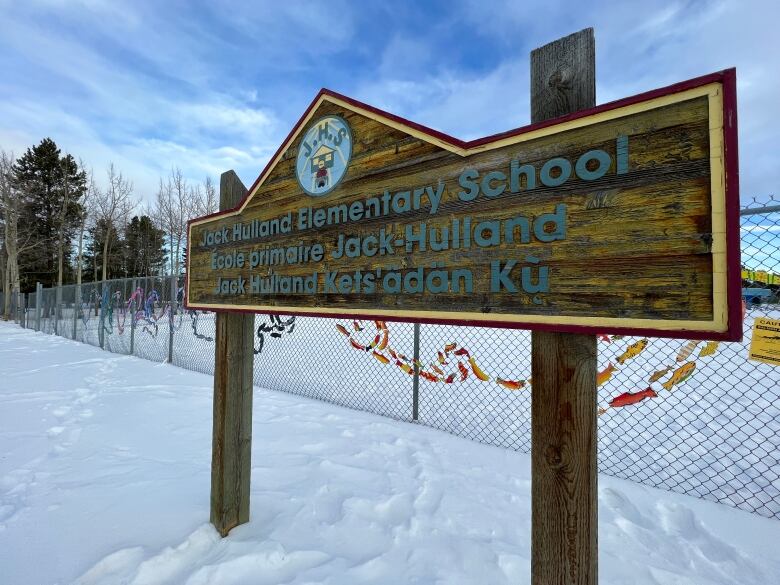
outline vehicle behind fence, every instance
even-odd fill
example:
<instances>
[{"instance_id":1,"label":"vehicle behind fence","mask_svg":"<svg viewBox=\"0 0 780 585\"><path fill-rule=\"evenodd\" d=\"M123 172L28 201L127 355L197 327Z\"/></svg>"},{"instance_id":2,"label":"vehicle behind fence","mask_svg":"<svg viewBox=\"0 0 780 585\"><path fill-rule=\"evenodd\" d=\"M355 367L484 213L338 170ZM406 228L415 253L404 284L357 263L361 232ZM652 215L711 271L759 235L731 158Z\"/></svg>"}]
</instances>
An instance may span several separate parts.
<instances>
[{"instance_id":1,"label":"vehicle behind fence","mask_svg":"<svg viewBox=\"0 0 780 585\"><path fill-rule=\"evenodd\" d=\"M656 487L721 502L768 517L780 518L780 367L747 360L753 321L759 317L780 318L780 205L772 200L741 210L743 289L747 301L743 343L723 343L599 336L599 462L600 472ZM530 452L530 408L532 381L530 377L530 335L528 331L313 318L256 315L254 383L258 386L292 393L429 426L478 441L523 452ZM88 343L118 354L129 354L210 374L214 367L215 314L182 310L182 278L125 279L42 290L12 298L13 316L22 326ZM650 387L656 395L625 407L612 400L623 393L640 391Z\"/></svg>"}]
</instances>

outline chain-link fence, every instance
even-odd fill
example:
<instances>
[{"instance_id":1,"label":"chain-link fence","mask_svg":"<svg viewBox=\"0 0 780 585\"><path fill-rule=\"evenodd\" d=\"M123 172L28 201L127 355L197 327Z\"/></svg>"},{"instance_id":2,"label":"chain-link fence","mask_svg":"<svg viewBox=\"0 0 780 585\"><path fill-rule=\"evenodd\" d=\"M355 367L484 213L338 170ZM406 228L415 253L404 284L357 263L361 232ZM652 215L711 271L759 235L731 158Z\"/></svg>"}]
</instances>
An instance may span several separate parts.
<instances>
[{"instance_id":1,"label":"chain-link fence","mask_svg":"<svg viewBox=\"0 0 780 585\"><path fill-rule=\"evenodd\" d=\"M724 503L765 516L780 518L780 367L747 360L752 327L756 317L780 318L780 202L772 200L744 208L741 215L743 293L747 302L742 344L599 336L599 471L657 487ZM531 425L530 335L528 331L256 315L254 384L426 425L481 442L530 453ZM215 314L181 310L181 283L170 278L136 278L49 289L14 299L17 321L35 329L68 337L117 353L134 355L206 373L214 373ZM643 391L646 399L621 406L621 393Z\"/></svg>"}]
</instances>

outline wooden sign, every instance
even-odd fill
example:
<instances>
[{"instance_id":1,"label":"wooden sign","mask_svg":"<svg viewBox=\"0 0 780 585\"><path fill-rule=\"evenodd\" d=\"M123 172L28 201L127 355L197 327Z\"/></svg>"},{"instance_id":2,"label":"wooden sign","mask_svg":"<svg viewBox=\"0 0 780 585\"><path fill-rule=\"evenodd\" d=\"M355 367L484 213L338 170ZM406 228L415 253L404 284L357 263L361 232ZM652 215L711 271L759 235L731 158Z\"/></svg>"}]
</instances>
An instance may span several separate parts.
<instances>
[{"instance_id":1,"label":"wooden sign","mask_svg":"<svg viewBox=\"0 0 780 585\"><path fill-rule=\"evenodd\" d=\"M754 323L749 353L749 359L777 366L780 366L780 320L767 318L756 318Z\"/></svg>"},{"instance_id":2,"label":"wooden sign","mask_svg":"<svg viewBox=\"0 0 780 585\"><path fill-rule=\"evenodd\" d=\"M741 339L735 72L728 70L541 123L466 143L325 89L318 95L238 207L189 222L186 306L191 309L228 310L496 326L575 332L604 332L726 340Z\"/></svg>"}]
</instances>

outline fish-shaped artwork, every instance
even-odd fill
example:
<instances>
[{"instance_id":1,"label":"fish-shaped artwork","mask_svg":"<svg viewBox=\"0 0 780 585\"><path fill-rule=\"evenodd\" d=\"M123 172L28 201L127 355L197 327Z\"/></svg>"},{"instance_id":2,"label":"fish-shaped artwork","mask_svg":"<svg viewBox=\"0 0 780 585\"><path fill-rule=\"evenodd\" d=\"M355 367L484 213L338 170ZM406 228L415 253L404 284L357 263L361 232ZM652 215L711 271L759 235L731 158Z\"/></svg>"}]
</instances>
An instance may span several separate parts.
<instances>
[{"instance_id":1,"label":"fish-shaped artwork","mask_svg":"<svg viewBox=\"0 0 780 585\"><path fill-rule=\"evenodd\" d=\"M441 364L446 364L446 358L444 354L440 351L438 351L438 362Z\"/></svg>"},{"instance_id":2,"label":"fish-shaped artwork","mask_svg":"<svg viewBox=\"0 0 780 585\"><path fill-rule=\"evenodd\" d=\"M377 347L378 350L384 350L387 346L389 338L389 334L387 329L383 329L382 332L382 338L378 346Z\"/></svg>"},{"instance_id":3,"label":"fish-shaped artwork","mask_svg":"<svg viewBox=\"0 0 780 585\"><path fill-rule=\"evenodd\" d=\"M372 353L373 357L374 357L380 362L384 364L388 364L390 362L389 358L388 358L375 350Z\"/></svg>"},{"instance_id":4,"label":"fish-shaped artwork","mask_svg":"<svg viewBox=\"0 0 780 585\"><path fill-rule=\"evenodd\" d=\"M356 332L362 331L363 329L360 325L358 321L354 320L353 323L353 327Z\"/></svg>"},{"instance_id":5,"label":"fish-shaped artwork","mask_svg":"<svg viewBox=\"0 0 780 585\"><path fill-rule=\"evenodd\" d=\"M606 342L606 343L610 343L611 341L610 337L608 335L604 334L597 334L598 340Z\"/></svg>"},{"instance_id":6,"label":"fish-shaped artwork","mask_svg":"<svg viewBox=\"0 0 780 585\"><path fill-rule=\"evenodd\" d=\"M439 381L438 377L426 371L422 370L419 373L420 376L429 381L433 382L437 382Z\"/></svg>"},{"instance_id":7,"label":"fish-shaped artwork","mask_svg":"<svg viewBox=\"0 0 780 585\"><path fill-rule=\"evenodd\" d=\"M716 341L708 341L704 347L700 350L699 357L703 357L708 356L714 354L717 349L720 343Z\"/></svg>"},{"instance_id":8,"label":"fish-shaped artwork","mask_svg":"<svg viewBox=\"0 0 780 585\"><path fill-rule=\"evenodd\" d=\"M685 361L692 354L696 347L701 341L692 340L685 344L679 352L675 360L679 363Z\"/></svg>"},{"instance_id":9,"label":"fish-shaped artwork","mask_svg":"<svg viewBox=\"0 0 780 585\"><path fill-rule=\"evenodd\" d=\"M606 368L597 374L597 386L601 385L608 381L616 370L615 366L611 363L609 363Z\"/></svg>"},{"instance_id":10,"label":"fish-shaped artwork","mask_svg":"<svg viewBox=\"0 0 780 585\"><path fill-rule=\"evenodd\" d=\"M460 362L458 362L458 366L460 374L461 374L460 378L460 382L466 380L469 374L469 372L467 368Z\"/></svg>"},{"instance_id":11,"label":"fish-shaped artwork","mask_svg":"<svg viewBox=\"0 0 780 585\"><path fill-rule=\"evenodd\" d=\"M471 354L465 348L461 348L454 351L454 355L461 356L467 356L467 357Z\"/></svg>"},{"instance_id":12,"label":"fish-shaped artwork","mask_svg":"<svg viewBox=\"0 0 780 585\"><path fill-rule=\"evenodd\" d=\"M647 398L657 397L659 395L651 388L649 387L641 391L633 393L629 392L622 393L614 398L609 402L609 406L614 408L626 406L638 403Z\"/></svg>"},{"instance_id":13,"label":"fish-shaped artwork","mask_svg":"<svg viewBox=\"0 0 780 585\"><path fill-rule=\"evenodd\" d=\"M688 379L693 373L696 366L695 362L689 362L676 369L669 380L662 385L667 390L671 391L673 387L682 383Z\"/></svg>"},{"instance_id":14,"label":"fish-shaped artwork","mask_svg":"<svg viewBox=\"0 0 780 585\"><path fill-rule=\"evenodd\" d=\"M430 366L433 371L442 376L444 376L445 372L434 363L431 363Z\"/></svg>"},{"instance_id":15,"label":"fish-shaped artwork","mask_svg":"<svg viewBox=\"0 0 780 585\"><path fill-rule=\"evenodd\" d=\"M347 336L350 336L350 332L342 325L340 324L336 324L336 327L338 331Z\"/></svg>"},{"instance_id":16,"label":"fish-shaped artwork","mask_svg":"<svg viewBox=\"0 0 780 585\"><path fill-rule=\"evenodd\" d=\"M523 388L526 384L524 380L515 381L511 380L507 380L497 377L496 382L503 387L513 391L518 390Z\"/></svg>"},{"instance_id":17,"label":"fish-shaped artwork","mask_svg":"<svg viewBox=\"0 0 780 585\"><path fill-rule=\"evenodd\" d=\"M450 375L446 377L445 382L445 383L450 384L454 382L456 374L455 373L451 373Z\"/></svg>"},{"instance_id":18,"label":"fish-shaped artwork","mask_svg":"<svg viewBox=\"0 0 780 585\"><path fill-rule=\"evenodd\" d=\"M409 375L413 375L415 373L414 372L413 368L406 363L404 363L398 360L396 360L395 364L403 371Z\"/></svg>"},{"instance_id":19,"label":"fish-shaped artwork","mask_svg":"<svg viewBox=\"0 0 780 585\"><path fill-rule=\"evenodd\" d=\"M652 374L649 380L651 384L659 380L667 374L672 368L672 365L657 371Z\"/></svg>"},{"instance_id":20,"label":"fish-shaped artwork","mask_svg":"<svg viewBox=\"0 0 780 585\"><path fill-rule=\"evenodd\" d=\"M473 356L469 356L469 362L471 366L472 371L477 378L482 381L489 381L490 377L483 371L479 368Z\"/></svg>"},{"instance_id":21,"label":"fish-shaped artwork","mask_svg":"<svg viewBox=\"0 0 780 585\"><path fill-rule=\"evenodd\" d=\"M456 343L449 343L447 344L446 344L444 349L446 354L456 349L457 345Z\"/></svg>"},{"instance_id":22,"label":"fish-shaped artwork","mask_svg":"<svg viewBox=\"0 0 780 585\"><path fill-rule=\"evenodd\" d=\"M635 357L641 353L648 345L648 338L644 338L632 344L626 349L624 353L619 356L616 360L618 364L623 365L626 361Z\"/></svg>"}]
</instances>

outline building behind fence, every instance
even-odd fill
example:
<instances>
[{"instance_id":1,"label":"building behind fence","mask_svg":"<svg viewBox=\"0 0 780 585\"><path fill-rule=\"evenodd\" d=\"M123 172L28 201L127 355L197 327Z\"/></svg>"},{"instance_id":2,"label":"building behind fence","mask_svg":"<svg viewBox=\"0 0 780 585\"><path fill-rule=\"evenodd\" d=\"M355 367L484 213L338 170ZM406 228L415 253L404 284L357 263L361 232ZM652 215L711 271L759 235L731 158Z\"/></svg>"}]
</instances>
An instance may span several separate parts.
<instances>
[{"instance_id":1,"label":"building behind fence","mask_svg":"<svg viewBox=\"0 0 780 585\"><path fill-rule=\"evenodd\" d=\"M753 319L760 317L780 318L780 205L774 200L746 207L741 213L743 284L748 301L744 342L718 344L680 340L601 337L599 344L599 369L614 368L613 376L599 388L599 466L602 473L727 504L768 517L780 518L780 368L747 360ZM385 363L365 349L382 330L381 322L256 315L254 383L258 386L289 392L406 421L412 421L481 442L528 453L530 449L530 333L525 331L389 322L387 348L407 361ZM113 353L128 354L211 374L214 368L214 313L182 310L182 280L167 278L135 278L41 290L11 298L14 319L25 327L95 345ZM661 373L654 385L659 396L628 407L608 408L609 400L621 393L642 390ZM664 384L683 363L696 364L690 379L678 385ZM451 374L452 383L433 382L417 372L433 367ZM472 355L491 380L479 380L464 357ZM496 378L526 383L516 391L496 382ZM417 363L413 371L395 365Z\"/></svg>"}]
</instances>

